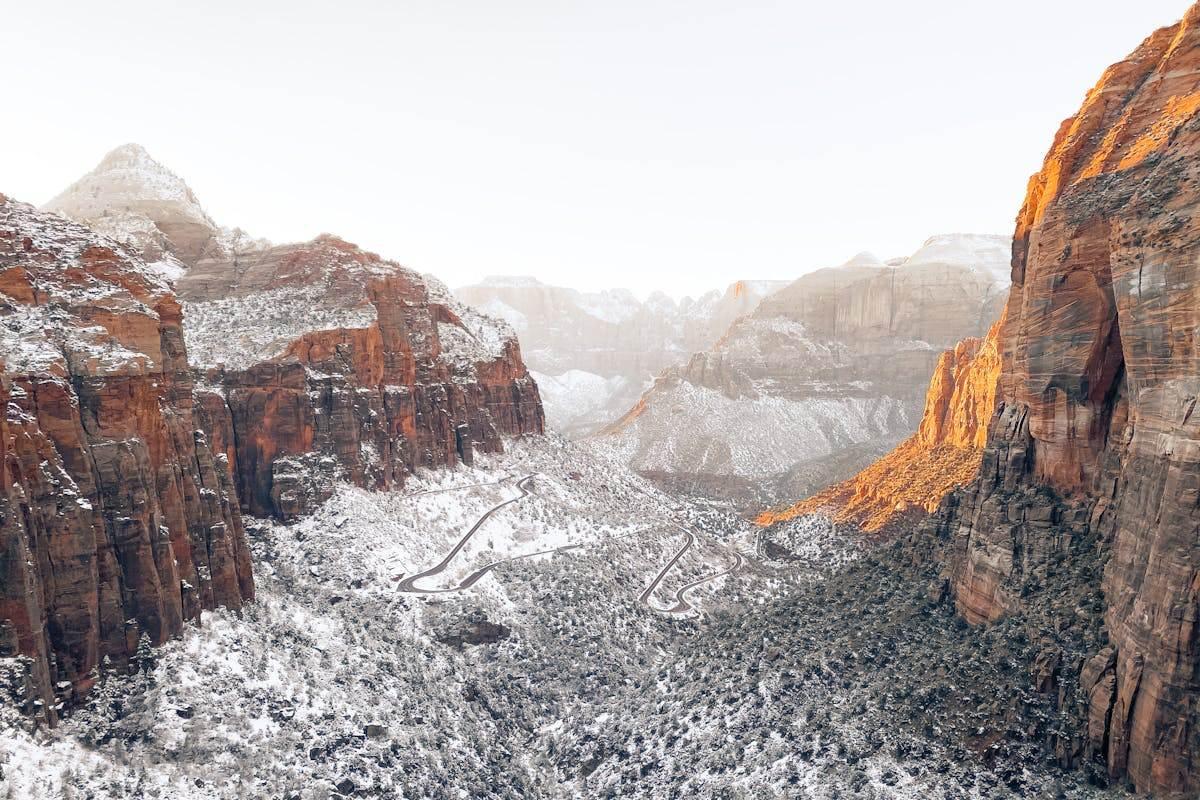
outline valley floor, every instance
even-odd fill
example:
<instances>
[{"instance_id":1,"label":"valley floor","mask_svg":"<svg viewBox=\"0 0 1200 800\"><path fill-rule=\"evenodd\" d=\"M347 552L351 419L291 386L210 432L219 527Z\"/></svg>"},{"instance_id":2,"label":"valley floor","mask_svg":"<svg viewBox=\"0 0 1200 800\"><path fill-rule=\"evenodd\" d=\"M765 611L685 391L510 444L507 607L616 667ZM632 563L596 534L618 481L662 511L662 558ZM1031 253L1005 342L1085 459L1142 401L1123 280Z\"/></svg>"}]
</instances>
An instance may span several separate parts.
<instances>
[{"instance_id":1,"label":"valley floor","mask_svg":"<svg viewBox=\"0 0 1200 800\"><path fill-rule=\"evenodd\" d=\"M0 711L0 797L53 798L618 797L965 798L1101 796L1081 772L1061 773L1044 757L1045 730L1058 723L1005 665L1025 662L1020 625L980 632L957 625L945 604L930 598L920 569L899 569L889 549L862 550L833 528L811 518L771 532L767 542L747 522L714 508L678 501L583 445L548 437L512 442L506 455L481 458L477 468L422 475L399 492L374 494L344 486L316 515L295 525L256 522L251 529L259 599L239 616L222 611L146 659L134 675L108 676L90 702L50 732Z\"/></svg>"}]
</instances>

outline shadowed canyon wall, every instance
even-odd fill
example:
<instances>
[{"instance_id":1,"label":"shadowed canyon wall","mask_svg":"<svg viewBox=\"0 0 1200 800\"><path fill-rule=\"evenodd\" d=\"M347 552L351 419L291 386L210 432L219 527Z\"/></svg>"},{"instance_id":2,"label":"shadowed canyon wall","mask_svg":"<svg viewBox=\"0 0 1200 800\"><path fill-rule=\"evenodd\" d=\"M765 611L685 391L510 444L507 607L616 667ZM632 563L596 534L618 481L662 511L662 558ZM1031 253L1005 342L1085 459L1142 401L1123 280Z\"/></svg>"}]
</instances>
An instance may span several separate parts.
<instances>
[{"instance_id":1,"label":"shadowed canyon wall","mask_svg":"<svg viewBox=\"0 0 1200 800\"><path fill-rule=\"evenodd\" d=\"M1041 172L1033 178L1015 230L1012 289L1000 338L1002 369L998 401L977 481L949 497L931 522L949 542L948 574L958 610L977 625L1021 610L1023 591L1052 572L1063 554L1097 548L1105 565L1101 584L1110 645L1077 669L1088 706L1086 756L1104 758L1111 775L1143 791L1194 797L1200 790L1200 506L1200 418L1194 412L1200 390L1200 365L1196 336L1200 308L1200 6L1194 6L1181 23L1155 32L1129 58L1107 70L1076 116L1062 124Z\"/></svg>"}]
</instances>

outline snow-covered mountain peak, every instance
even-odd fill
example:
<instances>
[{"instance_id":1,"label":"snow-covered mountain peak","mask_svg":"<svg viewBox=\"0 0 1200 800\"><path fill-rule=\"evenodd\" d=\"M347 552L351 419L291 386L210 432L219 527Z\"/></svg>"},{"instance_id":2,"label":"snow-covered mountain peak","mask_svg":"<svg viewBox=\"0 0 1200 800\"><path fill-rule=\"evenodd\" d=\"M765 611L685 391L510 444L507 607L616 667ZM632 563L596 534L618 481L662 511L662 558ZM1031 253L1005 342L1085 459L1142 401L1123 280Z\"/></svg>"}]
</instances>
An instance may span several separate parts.
<instances>
[{"instance_id":1,"label":"snow-covered mountain peak","mask_svg":"<svg viewBox=\"0 0 1200 800\"><path fill-rule=\"evenodd\" d=\"M884 262L876 255L867 251L863 251L858 253L840 266L845 267L877 267L881 268L885 266Z\"/></svg>"},{"instance_id":2,"label":"snow-covered mountain peak","mask_svg":"<svg viewBox=\"0 0 1200 800\"><path fill-rule=\"evenodd\" d=\"M188 185L176 174L151 157L143 147L137 144L125 144L109 152L96 167L46 204L44 208L78 220L86 220L121 213L138 212L154 220L155 215L147 212L152 209L161 213L166 209L183 220L209 227L216 227Z\"/></svg>"},{"instance_id":3,"label":"snow-covered mountain peak","mask_svg":"<svg viewBox=\"0 0 1200 800\"><path fill-rule=\"evenodd\" d=\"M170 172L166 168L150 156L148 152L142 145L135 143L126 143L115 148L105 155L95 171L99 172L122 168L136 168L148 172Z\"/></svg>"},{"instance_id":4,"label":"snow-covered mountain peak","mask_svg":"<svg viewBox=\"0 0 1200 800\"><path fill-rule=\"evenodd\" d=\"M161 265L164 273L175 277L204 259L223 258L231 254L265 249L271 243L251 236L241 229L219 227L203 208L195 194L183 179L155 159L140 145L131 143L120 146L106 154L97 166L43 206L44 210L69 218L136 249L148 263Z\"/></svg>"},{"instance_id":5,"label":"snow-covered mountain peak","mask_svg":"<svg viewBox=\"0 0 1200 800\"><path fill-rule=\"evenodd\" d=\"M1012 237L1001 235L959 233L933 235L904 263L906 267L930 264L944 264L965 267L983 271L993 276L997 282L1007 283L1009 279Z\"/></svg>"}]
</instances>

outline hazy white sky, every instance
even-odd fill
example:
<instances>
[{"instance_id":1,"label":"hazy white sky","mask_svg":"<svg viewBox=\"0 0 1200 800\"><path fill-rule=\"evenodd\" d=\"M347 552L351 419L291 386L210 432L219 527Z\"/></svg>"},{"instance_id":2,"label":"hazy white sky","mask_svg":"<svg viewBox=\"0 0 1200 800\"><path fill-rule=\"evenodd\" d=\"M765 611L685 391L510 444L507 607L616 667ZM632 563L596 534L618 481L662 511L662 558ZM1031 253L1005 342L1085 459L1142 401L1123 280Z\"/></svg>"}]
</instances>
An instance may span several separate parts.
<instances>
[{"instance_id":1,"label":"hazy white sky","mask_svg":"<svg viewBox=\"0 0 1200 800\"><path fill-rule=\"evenodd\" d=\"M1037 169L1060 120L1074 112L1103 69L1188 8L1187 0L929 0L807 3L700 0L329 2L226 0L186 3L61 0L4 5L4 121L0 128L0 191L36 204L48 200L118 144L135 140L188 181L215 220L282 242L330 231L457 285L498 273L534 274L546 281L588 288L620 286L690 294L743 277L789 278L868 249L884 257L912 252L929 234L956 231L1010 233L1029 175Z\"/></svg>"}]
</instances>

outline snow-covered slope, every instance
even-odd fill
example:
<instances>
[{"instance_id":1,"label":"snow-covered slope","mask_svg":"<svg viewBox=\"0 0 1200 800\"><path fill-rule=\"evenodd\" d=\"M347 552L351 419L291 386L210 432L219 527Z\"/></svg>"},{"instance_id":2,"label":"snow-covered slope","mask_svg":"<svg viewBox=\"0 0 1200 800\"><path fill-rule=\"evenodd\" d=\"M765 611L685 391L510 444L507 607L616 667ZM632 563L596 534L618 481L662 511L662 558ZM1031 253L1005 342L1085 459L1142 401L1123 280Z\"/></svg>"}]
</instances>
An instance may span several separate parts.
<instances>
[{"instance_id":1,"label":"snow-covered slope","mask_svg":"<svg viewBox=\"0 0 1200 800\"><path fill-rule=\"evenodd\" d=\"M914 255L893 264L863 252L841 265L812 272L764 299L753 313L735 321L711 350L661 374L629 413L604 433L603 442L625 457L634 468L674 488L733 500L748 509L764 501L769 505L846 478L911 434L920 418L926 385L941 351L967 336L982 335L997 317L1007 289L1008 238L957 234L931 237Z\"/></svg>"},{"instance_id":2,"label":"snow-covered slope","mask_svg":"<svg viewBox=\"0 0 1200 800\"><path fill-rule=\"evenodd\" d=\"M537 383L547 417L547 423L550 428L570 437L586 435L607 422L615 408L629 408L649 385L621 375L606 377L581 370L569 370L557 376L531 372Z\"/></svg>"},{"instance_id":3,"label":"snow-covered slope","mask_svg":"<svg viewBox=\"0 0 1200 800\"><path fill-rule=\"evenodd\" d=\"M402 493L371 493L343 485L312 517L296 525L252 524L258 599L239 614L218 611L162 649L138 654L132 674L105 673L93 701L52 730L30 730L11 706L0 704L0 779L13 797L46 800L74 797L192 800L383 798L733 797L862 798L1000 797L1001 780L1014 796L1091 797L1081 781L1044 771L1035 743L987 753L987 761L960 745L962 730L987 742L1017 719L1023 728L1049 716L1035 694L1011 692L1012 671L1001 672L976 655L985 647L1000 651L1013 639L1008 632L973 632L896 575L896 559L847 545L828 527L796 522L754 540L740 520L696 506L682 506L613 462L553 437L525 441L481 468L422 474ZM405 578L438 562L486 511L514 499L488 517L443 573L418 583L429 590L455 586L491 564L499 564L462 592L424 596L404 591ZM642 592L678 556L650 603L664 608L690 583L742 564L683 595L704 612L664 614L640 600ZM994 690L996 699L1019 695L1028 713L998 722L982 713L977 696ZM19 666L0 657L0 689ZM529 496L520 498L513 479L530 475Z\"/></svg>"},{"instance_id":4,"label":"snow-covered slope","mask_svg":"<svg viewBox=\"0 0 1200 800\"><path fill-rule=\"evenodd\" d=\"M643 604L638 595L684 541L683 525L699 538L662 586L662 595L730 563L735 548L752 550L752 527L732 517L681 507L615 462L601 459L553 436L514 442L506 455L480 457L475 468L419 473L402 492L378 493L343 485L311 516L294 525L251 523L258 598L239 615L220 612L142 661L143 675L106 674L94 701L53 730L31 733L0 704L0 779L20 797L36 800L92 791L101 797L239 798L420 797L558 797L556 769L527 750L532 736L544 741L572 705L602 697L614 681L649 673L676 621ZM405 590L400 579L436 565L489 509L498 508L454 555L443 572L415 584L426 591L456 586L489 563L505 562L459 593L424 595ZM702 609L727 592L730 598L767 597L767 582L714 581L687 594Z\"/></svg>"},{"instance_id":5,"label":"snow-covered slope","mask_svg":"<svg viewBox=\"0 0 1200 800\"><path fill-rule=\"evenodd\" d=\"M904 262L907 266L934 264L952 265L980 271L1002 286L1007 286L1010 280L1012 245L1011 237L1000 235L962 234L946 234L932 237Z\"/></svg>"},{"instance_id":6,"label":"snow-covered slope","mask_svg":"<svg viewBox=\"0 0 1200 800\"><path fill-rule=\"evenodd\" d=\"M506 320L518 333L527 362L539 373L551 426L573 437L590 433L621 415L656 373L685 359L691 352L711 346L736 318L752 312L763 298L787 284L775 281L739 281L722 292L712 291L700 297L677 301L658 291L642 301L623 288L589 293L545 284L529 276L495 276L456 291L463 300L490 315Z\"/></svg>"}]
</instances>

